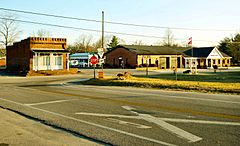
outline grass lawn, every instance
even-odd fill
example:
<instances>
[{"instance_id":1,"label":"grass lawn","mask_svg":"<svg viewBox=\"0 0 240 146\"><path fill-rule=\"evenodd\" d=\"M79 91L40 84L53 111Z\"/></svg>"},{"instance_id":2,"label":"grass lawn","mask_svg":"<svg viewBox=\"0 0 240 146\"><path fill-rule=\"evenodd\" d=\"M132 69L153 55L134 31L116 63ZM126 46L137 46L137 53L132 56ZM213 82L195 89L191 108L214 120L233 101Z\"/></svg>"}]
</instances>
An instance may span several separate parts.
<instances>
[{"instance_id":1,"label":"grass lawn","mask_svg":"<svg viewBox=\"0 0 240 146\"><path fill-rule=\"evenodd\" d=\"M230 83L240 83L240 72L234 71L236 72L215 72L217 73L212 72L196 74L190 75L192 74L176 74L178 75L170 74L161 74L157 75L141 76L136 76L134 77L147 78L145 77L150 78L158 79L169 80L175 80L175 82L177 77L177 81L188 81L205 82L213 82Z\"/></svg>"},{"instance_id":2,"label":"grass lawn","mask_svg":"<svg viewBox=\"0 0 240 146\"><path fill-rule=\"evenodd\" d=\"M168 89L175 90L182 90L195 91L206 92L221 93L240 94L240 72L219 72L215 73L206 73L193 75L189 75L181 74L177 75L177 79L176 81L176 76L172 74L164 74L144 76L130 76L123 80L120 80L116 78L108 77L110 78L107 77L103 79L92 79L88 81L82 82L82 84L100 85L107 86L130 86L148 88Z\"/></svg>"}]
</instances>

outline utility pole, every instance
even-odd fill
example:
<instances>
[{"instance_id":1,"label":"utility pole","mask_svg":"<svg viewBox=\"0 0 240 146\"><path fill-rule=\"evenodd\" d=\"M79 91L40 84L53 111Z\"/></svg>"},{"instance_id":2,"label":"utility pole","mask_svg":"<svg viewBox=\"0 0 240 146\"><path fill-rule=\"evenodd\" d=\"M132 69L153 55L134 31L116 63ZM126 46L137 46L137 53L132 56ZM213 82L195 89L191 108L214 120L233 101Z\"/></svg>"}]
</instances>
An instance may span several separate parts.
<instances>
[{"instance_id":1,"label":"utility pole","mask_svg":"<svg viewBox=\"0 0 240 146\"><path fill-rule=\"evenodd\" d=\"M102 11L102 52L104 55L104 11ZM101 64L102 72L103 75L103 61ZM103 55L99 58L102 60L103 59Z\"/></svg>"},{"instance_id":2,"label":"utility pole","mask_svg":"<svg viewBox=\"0 0 240 146\"><path fill-rule=\"evenodd\" d=\"M104 48L104 11L102 11L102 48Z\"/></svg>"},{"instance_id":3,"label":"utility pole","mask_svg":"<svg viewBox=\"0 0 240 146\"><path fill-rule=\"evenodd\" d=\"M104 11L102 11L102 47L104 53ZM103 62L101 65L102 69L102 73L103 71ZM103 59L102 57L101 59Z\"/></svg>"},{"instance_id":4,"label":"utility pole","mask_svg":"<svg viewBox=\"0 0 240 146\"><path fill-rule=\"evenodd\" d=\"M193 48L191 44L191 57L192 55L191 62L191 74L193 74Z\"/></svg>"},{"instance_id":5,"label":"utility pole","mask_svg":"<svg viewBox=\"0 0 240 146\"><path fill-rule=\"evenodd\" d=\"M167 28L167 46L170 46L170 30L171 29Z\"/></svg>"}]
</instances>

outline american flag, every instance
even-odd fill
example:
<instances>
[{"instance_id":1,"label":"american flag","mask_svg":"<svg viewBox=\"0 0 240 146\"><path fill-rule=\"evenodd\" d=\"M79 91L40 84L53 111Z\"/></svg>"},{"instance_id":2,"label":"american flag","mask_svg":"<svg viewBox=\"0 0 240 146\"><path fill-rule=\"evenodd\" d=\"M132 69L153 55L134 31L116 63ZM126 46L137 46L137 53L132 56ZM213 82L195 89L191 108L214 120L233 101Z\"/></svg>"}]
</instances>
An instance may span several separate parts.
<instances>
[{"instance_id":1,"label":"american flag","mask_svg":"<svg viewBox=\"0 0 240 146\"><path fill-rule=\"evenodd\" d=\"M190 37L188 41L188 45L192 45L192 37Z\"/></svg>"}]
</instances>

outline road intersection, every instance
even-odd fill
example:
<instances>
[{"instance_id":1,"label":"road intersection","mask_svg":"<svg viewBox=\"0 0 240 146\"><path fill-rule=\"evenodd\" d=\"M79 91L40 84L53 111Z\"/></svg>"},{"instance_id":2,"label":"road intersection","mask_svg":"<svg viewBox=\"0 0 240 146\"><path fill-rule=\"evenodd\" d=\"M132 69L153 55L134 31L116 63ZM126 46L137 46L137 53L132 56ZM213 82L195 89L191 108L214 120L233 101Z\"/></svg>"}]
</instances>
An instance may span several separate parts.
<instances>
[{"instance_id":1,"label":"road intersection","mask_svg":"<svg viewBox=\"0 0 240 146\"><path fill-rule=\"evenodd\" d=\"M121 145L218 145L239 145L240 123L240 106L240 97L236 95L177 92L169 91L146 89L118 87L106 87L94 86L74 85L69 83L70 79L59 79L59 80L48 78L40 78L26 83L19 82L1 85L2 92L0 94L0 106L10 109L45 122L50 125L59 127L102 142L106 144Z\"/></svg>"}]
</instances>

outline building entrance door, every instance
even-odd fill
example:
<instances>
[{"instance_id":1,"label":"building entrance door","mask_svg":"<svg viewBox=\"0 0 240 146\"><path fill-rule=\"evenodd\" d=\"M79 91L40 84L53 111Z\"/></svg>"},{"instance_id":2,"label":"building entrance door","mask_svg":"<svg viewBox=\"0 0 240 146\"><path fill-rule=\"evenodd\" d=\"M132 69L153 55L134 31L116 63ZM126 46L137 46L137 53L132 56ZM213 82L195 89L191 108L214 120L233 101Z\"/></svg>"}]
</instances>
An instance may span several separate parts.
<instances>
[{"instance_id":1,"label":"building entrance door","mask_svg":"<svg viewBox=\"0 0 240 146\"><path fill-rule=\"evenodd\" d=\"M208 67L211 67L211 59L208 59Z\"/></svg>"},{"instance_id":2,"label":"building entrance door","mask_svg":"<svg viewBox=\"0 0 240 146\"><path fill-rule=\"evenodd\" d=\"M177 57L177 68L181 68L181 58L179 57Z\"/></svg>"},{"instance_id":3,"label":"building entrance door","mask_svg":"<svg viewBox=\"0 0 240 146\"><path fill-rule=\"evenodd\" d=\"M170 57L166 57L166 69L169 69L170 67Z\"/></svg>"}]
</instances>

